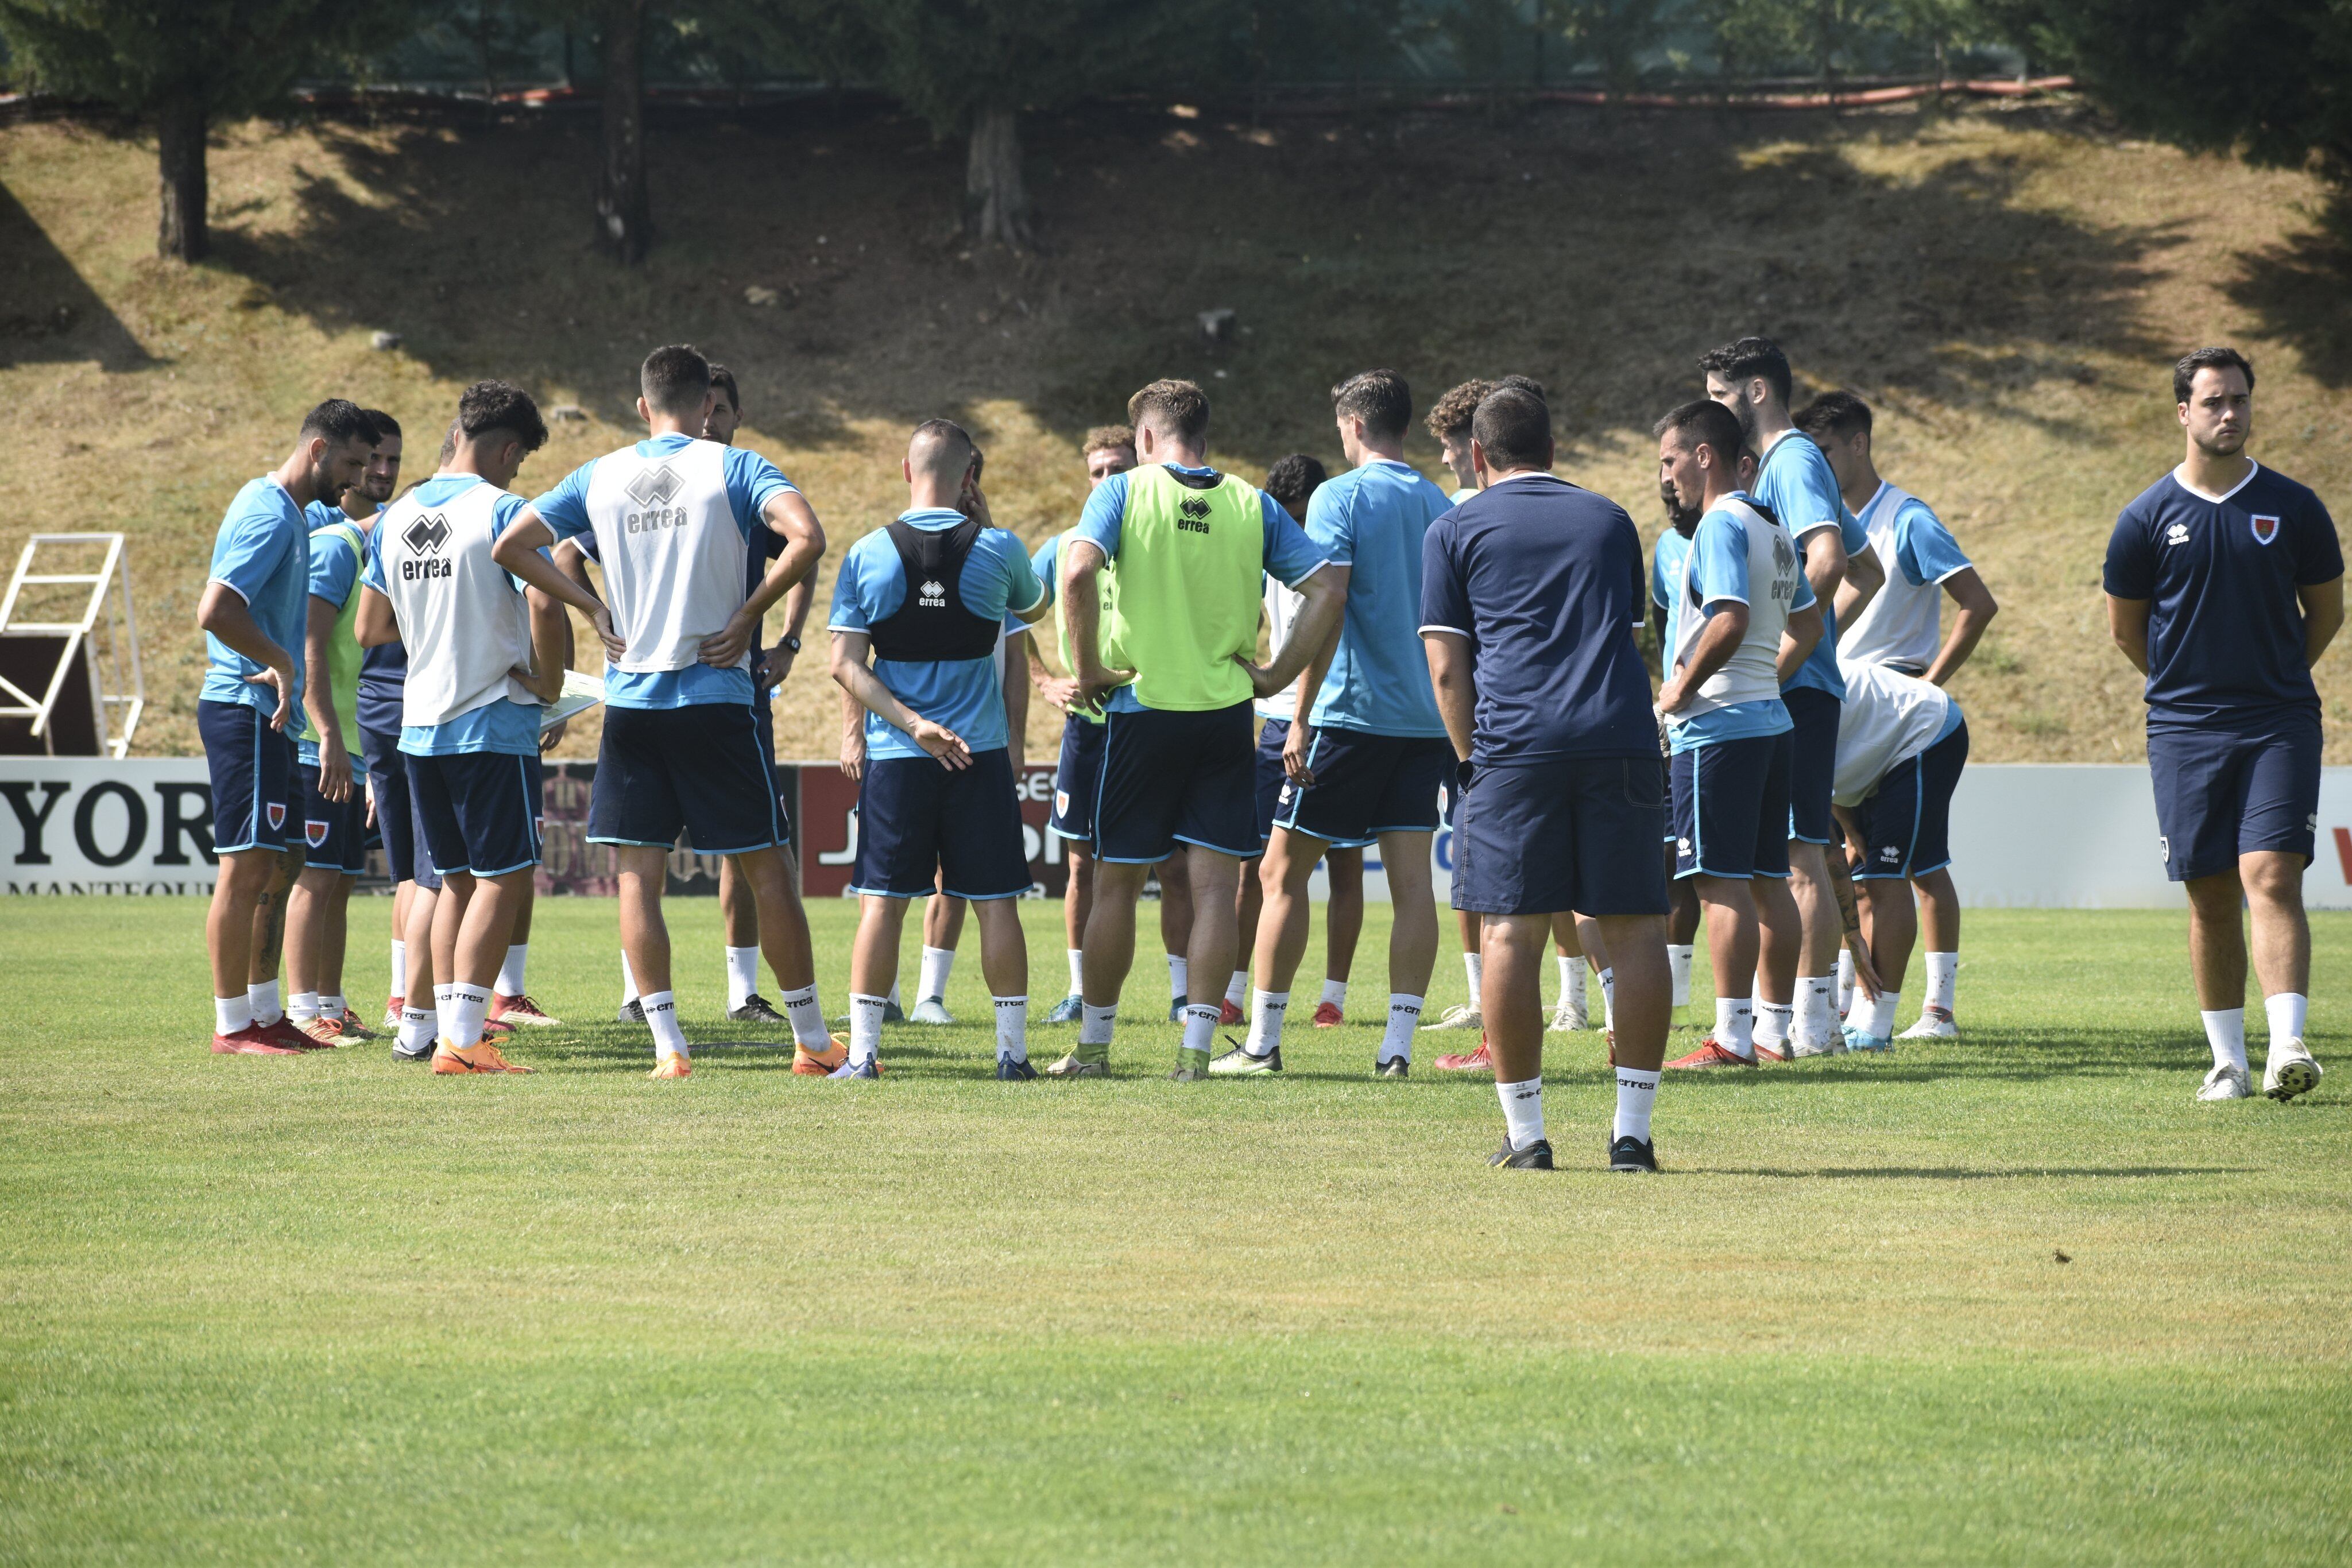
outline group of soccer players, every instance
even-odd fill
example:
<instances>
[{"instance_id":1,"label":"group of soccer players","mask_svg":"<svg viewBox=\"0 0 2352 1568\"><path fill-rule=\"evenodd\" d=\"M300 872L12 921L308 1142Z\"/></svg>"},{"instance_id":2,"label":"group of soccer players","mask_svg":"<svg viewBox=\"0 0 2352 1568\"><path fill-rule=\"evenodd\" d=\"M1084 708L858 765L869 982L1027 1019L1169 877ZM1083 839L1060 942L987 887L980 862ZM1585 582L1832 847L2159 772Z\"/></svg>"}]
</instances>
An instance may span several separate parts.
<instances>
[{"instance_id":1,"label":"group of soccer players","mask_svg":"<svg viewBox=\"0 0 2352 1568\"><path fill-rule=\"evenodd\" d=\"M342 993L343 910L373 826L395 878L394 1054L452 1074L528 1071L499 1050L516 1025L552 1024L525 988L542 749L556 742L576 610L604 644L604 731L586 834L615 856L627 1016L650 1028L658 1079L689 1075L660 902L673 845L723 857L730 1016L790 1025L796 1073L878 1078L908 900L929 898L915 1019L943 1022L946 971L969 906L995 1013L996 1076L1028 1080L1028 951L1013 900L1032 887L1013 779L1029 685L1066 714L1052 824L1069 847L1069 992L1047 1017L1078 1030L1048 1077L1107 1076L1141 894L1158 878L1181 1081L1276 1072L1318 862L1334 894L1318 1025L1342 1019L1369 849L1377 844L1393 902L1386 1023L1371 1071L1405 1078L1438 946L1431 841L1448 820L1471 1002L1432 1027L1481 1029L1480 1045L1436 1065L1494 1074L1507 1131L1493 1165L1549 1168L1542 1105L1542 956L1559 950L1559 1029L1583 1026L1587 964L1599 977L1618 1090L1610 1168L1655 1170L1649 1117L1661 1073L1887 1048L1924 915L1927 998L1910 1036L1953 1037L1959 917L1946 840L1969 731L1945 689L1997 607L1934 510L1878 475L1869 406L1840 391L1792 411L1790 363L1773 342L1747 337L1703 357L1694 396L1655 423L1665 531L1649 562L1623 508L1559 476L1544 389L1521 376L1452 388L1426 420L1459 486L1449 496L1403 460L1415 407L1403 377L1376 369L1340 382L1330 402L1345 472L1287 456L1256 486L1210 464L1210 401L1192 382L1155 381L1084 444L1091 489L1077 525L1031 551L991 520L979 448L948 419L918 425L901 463L907 508L844 553L826 623L859 803L852 893L861 900L845 1037L826 1028L776 778L766 695L790 673L827 538L806 498L769 462L731 444L742 410L734 376L686 346L656 349L639 374L646 439L584 465L530 501L511 487L548 432L529 394L495 380L465 390L433 475L398 496L399 424L339 399L311 410L285 464L242 489L222 524L200 615L211 654L198 716L213 777L219 873L210 920L217 1053L287 1054L369 1035ZM2248 1094L2236 890L2255 900L2256 962L2272 1005L2271 1094L2301 1093L2319 1072L2299 1040L2308 958L2298 891L2317 790L2317 700L2307 672L2342 614L2334 530L2315 497L2242 458L2252 371L2231 350L2200 350L2175 375L2190 459L2124 514L2106 574L2119 643L2149 674L2150 739L2169 869L2190 886L2200 997L2214 1047L2206 1099ZM1664 1061L1703 918L1717 986L1715 1029L1689 1056ZM2210 645L2220 594L2239 593L2273 624L2257 656ZM1636 635L1648 622L1661 649L1655 693ZM1030 631L1050 614L1056 674ZM782 1012L758 991L764 955ZM2252 726L2219 750L2200 735Z\"/></svg>"}]
</instances>

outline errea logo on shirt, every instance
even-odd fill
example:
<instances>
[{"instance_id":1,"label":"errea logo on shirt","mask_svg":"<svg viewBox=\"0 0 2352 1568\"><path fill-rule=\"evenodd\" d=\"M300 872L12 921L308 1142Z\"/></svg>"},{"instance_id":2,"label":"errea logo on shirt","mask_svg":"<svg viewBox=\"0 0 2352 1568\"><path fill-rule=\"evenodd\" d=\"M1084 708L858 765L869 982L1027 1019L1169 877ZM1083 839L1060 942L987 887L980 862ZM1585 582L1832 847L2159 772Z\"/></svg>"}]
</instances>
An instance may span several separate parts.
<instances>
[{"instance_id":1,"label":"errea logo on shirt","mask_svg":"<svg viewBox=\"0 0 2352 1568\"><path fill-rule=\"evenodd\" d=\"M2189 533L2186 524L2175 522L2168 528L2164 541L2168 546L2176 545L2184 545L2189 542Z\"/></svg>"},{"instance_id":2,"label":"errea logo on shirt","mask_svg":"<svg viewBox=\"0 0 2352 1568\"><path fill-rule=\"evenodd\" d=\"M443 514L419 515L404 532L401 538L415 559L402 559L400 566L402 580L413 581L453 577L455 570L449 561L429 558L439 554L452 532Z\"/></svg>"},{"instance_id":3,"label":"errea logo on shirt","mask_svg":"<svg viewBox=\"0 0 2352 1568\"><path fill-rule=\"evenodd\" d=\"M1180 514L1177 524L1179 530L1197 532L1205 535L1210 532L1208 519L1213 510L1208 502L1196 497L1187 497L1179 503L1178 510Z\"/></svg>"},{"instance_id":4,"label":"errea logo on shirt","mask_svg":"<svg viewBox=\"0 0 2352 1568\"><path fill-rule=\"evenodd\" d=\"M665 463L654 468L639 472L625 486L625 494L644 510L627 514L624 520L625 530L631 535L682 526L686 518L685 508L669 507L683 487L683 481L669 465Z\"/></svg>"},{"instance_id":5,"label":"errea logo on shirt","mask_svg":"<svg viewBox=\"0 0 2352 1568\"><path fill-rule=\"evenodd\" d=\"M927 580L919 587L919 604L923 607L935 608L946 608L945 586L936 580Z\"/></svg>"}]
</instances>

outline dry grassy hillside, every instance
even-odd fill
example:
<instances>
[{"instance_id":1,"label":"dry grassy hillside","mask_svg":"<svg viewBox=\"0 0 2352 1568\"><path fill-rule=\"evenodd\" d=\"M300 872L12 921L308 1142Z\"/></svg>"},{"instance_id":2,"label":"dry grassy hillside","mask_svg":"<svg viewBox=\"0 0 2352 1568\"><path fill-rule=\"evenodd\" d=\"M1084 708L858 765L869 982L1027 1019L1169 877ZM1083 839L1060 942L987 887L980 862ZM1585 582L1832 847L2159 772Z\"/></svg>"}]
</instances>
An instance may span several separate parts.
<instances>
[{"instance_id":1,"label":"dry grassy hillside","mask_svg":"<svg viewBox=\"0 0 2352 1568\"><path fill-rule=\"evenodd\" d=\"M1324 391L1339 374L1380 362L1404 370L1423 402L1455 379L1523 370L1547 382L1563 429L1562 471L1625 502L1648 532L1659 525L1645 427L1696 385L1693 356L1730 335L1761 329L1783 340L1811 386L1853 385L1882 407L1882 466L1938 506L1981 566L2005 612L1959 685L1981 760L2111 760L2139 756L2136 685L2102 632L2097 566L2115 509L2178 458L2165 367L2186 346L2235 340L2259 365L2257 454L2352 508L2352 296L2342 264L2310 237L2310 183L2116 140L2060 109L1822 118L1556 114L1503 126L1469 117L1285 121L1257 132L1204 117L1108 113L1033 128L1033 168L1046 249L1030 259L964 253L945 233L961 155L897 119L658 126L652 143L662 242L642 271L614 271L585 247L592 146L585 126L247 125L215 148L215 261L184 272L152 261L152 148L58 124L0 130L0 390L16 428L0 472L0 550L38 528L129 528L154 700L141 751L191 751L201 643L190 622L219 510L240 482L281 459L300 409L330 392L391 408L410 428L417 477L461 385L495 373L591 411L524 469L525 490L632 436L633 368L652 343L692 340L740 369L750 415L745 436L808 490L839 549L896 512L902 433L922 416L951 413L983 437L996 517L1033 541L1074 520L1083 490L1076 438L1152 375L1195 375L1214 395L1216 455L1251 476L1295 448L1339 462ZM812 663L784 690L778 730L786 755L830 755L835 697ZM2326 669L2334 760L2352 759L2345 653ZM1195 311L1235 308L1244 333L1230 349L1198 340ZM375 329L404 335L396 352L370 350ZM1055 730L1043 711L1031 725L1033 753Z\"/></svg>"}]
</instances>

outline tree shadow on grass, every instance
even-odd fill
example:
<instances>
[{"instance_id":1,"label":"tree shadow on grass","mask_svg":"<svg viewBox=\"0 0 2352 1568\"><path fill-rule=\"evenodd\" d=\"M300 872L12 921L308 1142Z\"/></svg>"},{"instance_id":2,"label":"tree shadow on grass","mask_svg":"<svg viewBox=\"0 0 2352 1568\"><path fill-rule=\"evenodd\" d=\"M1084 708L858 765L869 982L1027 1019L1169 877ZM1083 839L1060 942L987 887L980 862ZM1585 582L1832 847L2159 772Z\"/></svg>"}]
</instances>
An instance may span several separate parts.
<instances>
[{"instance_id":1,"label":"tree shadow on grass","mask_svg":"<svg viewBox=\"0 0 2352 1568\"><path fill-rule=\"evenodd\" d=\"M2227 287L2231 301L2253 313L2264 336L2294 345L2305 371L2331 390L2352 386L2352 217L2338 215L2335 222L2242 256L2242 276Z\"/></svg>"},{"instance_id":2,"label":"tree shadow on grass","mask_svg":"<svg viewBox=\"0 0 2352 1568\"><path fill-rule=\"evenodd\" d=\"M108 371L136 371L155 362L5 185L0 185L0 368L43 362L80 362L95 360Z\"/></svg>"},{"instance_id":3,"label":"tree shadow on grass","mask_svg":"<svg viewBox=\"0 0 2352 1568\"><path fill-rule=\"evenodd\" d=\"M1808 1168L1709 1166L1707 1175L1804 1179L1877 1179L1959 1182L1964 1181L2098 1178L2157 1178L2254 1174L2257 1167L2120 1166L2109 1167L2025 1167L1998 1169L1949 1166L1826 1167Z\"/></svg>"}]
</instances>

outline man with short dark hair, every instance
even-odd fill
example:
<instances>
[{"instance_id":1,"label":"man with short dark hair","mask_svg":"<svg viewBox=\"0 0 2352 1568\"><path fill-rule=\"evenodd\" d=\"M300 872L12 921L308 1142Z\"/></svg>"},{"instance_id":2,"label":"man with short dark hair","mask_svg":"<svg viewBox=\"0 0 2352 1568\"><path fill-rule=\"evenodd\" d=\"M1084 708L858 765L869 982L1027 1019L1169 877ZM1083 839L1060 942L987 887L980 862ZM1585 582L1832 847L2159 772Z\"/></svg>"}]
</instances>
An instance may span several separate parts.
<instances>
[{"instance_id":1,"label":"man with short dark hair","mask_svg":"<svg viewBox=\"0 0 2352 1568\"><path fill-rule=\"evenodd\" d=\"M1865 598L1877 591L1885 576L1860 522L1843 503L1834 475L1819 447L1794 427L1789 410L1794 383L1787 356L1770 339L1748 336L1701 357L1706 395L1735 413L1743 439L1759 453L1752 504L1784 528L1803 557L1805 575L1822 612L1823 633L1803 664L1789 674L1782 700L1791 726L1790 790L1790 877L1799 930L1793 946L1777 941L1765 945L1769 962L1786 953L1789 966L1758 977L1754 994L1759 1047L1775 1059L1834 1052L1841 1043L1833 997L1843 924L1827 874L1825 853L1836 831L1829 808L1843 683L1837 668L1837 621L1832 610L1841 583L1850 582Z\"/></svg>"},{"instance_id":2,"label":"man with short dark hair","mask_svg":"<svg viewBox=\"0 0 2352 1568\"><path fill-rule=\"evenodd\" d=\"M330 399L310 410L300 423L293 451L278 470L247 483L232 501L217 533L196 622L206 636L207 666L196 709L210 776L217 873L206 925L216 1013L211 1051L218 1054L291 1054L320 1044L285 1019L278 979L286 894L305 863L303 831L288 827L300 808L295 743L283 731L302 703L302 675L293 649L304 642L309 568L307 507L314 501L336 502L363 474L377 434L362 411L346 399Z\"/></svg>"},{"instance_id":3,"label":"man with short dark hair","mask_svg":"<svg viewBox=\"0 0 2352 1568\"><path fill-rule=\"evenodd\" d=\"M1062 1076L1104 1076L1119 995L1133 957L1135 904L1148 873L1184 844L1194 911L1189 972L1226 976L1234 966L1239 862L1255 850L1251 701L1288 685L1336 623L1344 601L1347 567L1327 562L1277 501L1205 462L1210 402L1196 383L1165 379L1143 388L1129 402L1142 465L1097 486L1058 565L1081 704L1107 707L1105 754L1096 816L1097 888L1085 948L1085 1001L1077 1049L1050 1070ZM1268 573L1307 595L1292 642L1265 669L1254 664L1262 580ZM1189 998L1174 1079L1203 1080L1221 1009L1213 996ZM1107 593L1100 579L1115 564Z\"/></svg>"},{"instance_id":4,"label":"man with short dark hair","mask_svg":"<svg viewBox=\"0 0 2352 1568\"><path fill-rule=\"evenodd\" d=\"M656 1050L656 1078L679 1080L690 1074L688 1046L677 1017L667 932L660 912L668 854L683 830L699 852L736 856L758 904L761 936L795 1040L795 1072L826 1074L846 1058L824 1024L804 914L783 856L790 831L756 733L749 652L765 612L814 570L824 549L824 532L804 498L775 467L751 453L700 438L714 401L709 363L697 350L674 344L650 353L641 371L638 409L649 438L584 465L533 504L516 528L531 544L593 536L609 601L626 651L607 663L602 747L591 800L588 841L614 845L621 883L621 939ZM751 539L761 526L783 537L787 546L749 594Z\"/></svg>"},{"instance_id":5,"label":"man with short dark hair","mask_svg":"<svg viewBox=\"0 0 2352 1568\"><path fill-rule=\"evenodd\" d=\"M1380 842L1394 904L1386 1030L1373 1064L1379 1077L1405 1077L1437 945L1429 842L1439 824L1438 797L1452 759L1419 639L1423 535L1450 505L1445 493L1402 460L1402 443L1412 415L1409 385L1394 370L1374 370L1351 377L1331 392L1335 423L1350 470L1318 488L1308 505L1307 537L1328 561L1350 568L1342 624L1322 648L1311 650L1294 697L1297 714L1283 742L1284 785L1260 872L1265 904L1257 936L1248 1038L1212 1064L1212 1071L1229 1076L1281 1071L1280 1042L1292 979L1307 943L1306 890L1315 864L1330 847Z\"/></svg>"},{"instance_id":6,"label":"man with short dark hair","mask_svg":"<svg viewBox=\"0 0 2352 1568\"><path fill-rule=\"evenodd\" d=\"M1656 1170L1649 1123L1666 1039L1668 981L1664 947L1666 883L1654 846L1664 828L1663 787L1646 675L1635 638L1645 599L1640 537L1622 507L1550 474L1555 453L1547 405L1530 391L1507 386L1481 401L1472 428L1479 492L1434 521L1426 530L1420 632L1436 698L1458 761L1454 904L1481 917L1483 1014L1507 1134L1489 1164L1510 1168L1552 1168L1543 1117L1540 969L1554 912L1575 909L1595 917L1616 963L1618 1102L1608 1150L1612 1171Z\"/></svg>"},{"instance_id":7,"label":"man with short dark hair","mask_svg":"<svg viewBox=\"0 0 2352 1568\"><path fill-rule=\"evenodd\" d=\"M2235 349L2209 347L2186 355L2174 369L2174 395L2186 444L2182 464L2122 509L2110 540L2104 574L2111 633L2131 664L2147 676L2147 746L2166 873L2189 894L2191 965L2213 1064L2196 1098L2217 1102L2252 1096L2242 1024L2247 954L2239 912L2251 910L2254 966L2264 994L2270 1040L2263 1092L2283 1102L2315 1088L2322 1072L2305 1042L2311 943L2300 883L2315 852L2322 748L2321 706L2310 672L2343 624L2343 558L2333 520L2314 492L2251 459L2252 367Z\"/></svg>"},{"instance_id":8,"label":"man with short dark hair","mask_svg":"<svg viewBox=\"0 0 2352 1568\"><path fill-rule=\"evenodd\" d=\"M1796 423L1826 455L1847 505L1863 523L1885 576L1885 585L1863 605L1852 584L1840 587L1835 617L1841 625L1838 656L1843 670L1875 664L1943 686L1966 661L1999 609L1994 598L1948 530L1925 502L1882 479L1875 466L1872 410L1859 396L1841 389L1819 395L1796 415ZM1960 928L1960 904L1948 869L1937 868L1915 878L1927 938L1927 992L1920 1018L1902 1039L1957 1039L1954 1009ZM1948 595L1957 610L1949 635L1938 636L1941 600ZM1842 998L1852 988L1853 957L1841 954L1838 985Z\"/></svg>"},{"instance_id":9,"label":"man with short dark hair","mask_svg":"<svg viewBox=\"0 0 2352 1568\"><path fill-rule=\"evenodd\" d=\"M1766 958L1768 971L1785 973L1793 963L1798 927L1789 890L1788 810L1792 727L1781 689L1820 635L1820 617L1796 548L1786 529L1737 485L1743 434L1732 414L1715 402L1684 403L1659 421L1660 476L1683 506L1701 507L1676 594L1676 636L1671 674L1660 690L1656 706L1668 723L1677 878L1694 879L1706 913L1717 994L1717 1028L1699 1050L1668 1065L1680 1069L1756 1066L1755 1001L1739 989L1759 974L1759 948L1768 942L1782 950Z\"/></svg>"},{"instance_id":10,"label":"man with short dark hair","mask_svg":"<svg viewBox=\"0 0 2352 1568\"><path fill-rule=\"evenodd\" d=\"M1011 758L1003 649L1007 613L1030 622L1045 614L1047 601L1017 538L991 525L971 438L953 422L934 418L914 431L902 467L912 504L892 525L864 537L845 554L829 618L834 680L869 713L859 797L857 859L850 888L862 901L852 961L849 1055L834 1077L878 1078L878 1044L886 1000L894 981L907 901L939 892L972 904L995 1014L998 1079L1022 1082L1037 1076L1026 1059L1027 956L1015 901L1031 884Z\"/></svg>"}]
</instances>

